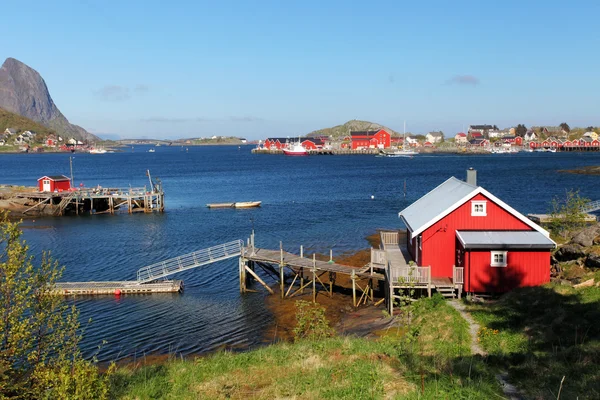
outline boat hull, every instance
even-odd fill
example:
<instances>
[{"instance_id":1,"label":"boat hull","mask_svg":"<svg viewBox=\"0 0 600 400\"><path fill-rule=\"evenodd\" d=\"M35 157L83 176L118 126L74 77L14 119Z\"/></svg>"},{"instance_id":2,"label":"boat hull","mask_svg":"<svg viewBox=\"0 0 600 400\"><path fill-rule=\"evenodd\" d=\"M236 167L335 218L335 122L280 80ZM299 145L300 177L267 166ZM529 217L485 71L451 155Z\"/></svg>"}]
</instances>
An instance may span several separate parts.
<instances>
[{"instance_id":1,"label":"boat hull","mask_svg":"<svg viewBox=\"0 0 600 400\"><path fill-rule=\"evenodd\" d=\"M255 202L240 202L234 203L233 207L236 208L247 208L260 207L261 203L261 201L257 201Z\"/></svg>"},{"instance_id":2,"label":"boat hull","mask_svg":"<svg viewBox=\"0 0 600 400\"><path fill-rule=\"evenodd\" d=\"M288 150L284 149L283 152L285 155L290 156L307 156L308 154L308 152L306 150L302 151L296 151Z\"/></svg>"}]
</instances>

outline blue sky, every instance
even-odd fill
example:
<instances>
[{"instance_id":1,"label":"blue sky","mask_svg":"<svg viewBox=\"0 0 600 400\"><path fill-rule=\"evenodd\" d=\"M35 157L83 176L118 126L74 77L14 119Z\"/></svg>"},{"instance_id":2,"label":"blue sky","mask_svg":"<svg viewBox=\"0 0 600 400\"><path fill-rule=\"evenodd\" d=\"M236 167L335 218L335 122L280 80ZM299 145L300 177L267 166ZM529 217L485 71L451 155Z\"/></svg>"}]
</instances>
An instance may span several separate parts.
<instances>
[{"instance_id":1,"label":"blue sky","mask_svg":"<svg viewBox=\"0 0 600 400\"><path fill-rule=\"evenodd\" d=\"M97 134L114 134L123 137L175 138L215 135L234 135L257 139L269 136L293 136L356 119L371 120L402 131L402 121L407 120L407 130L418 133L440 129L452 135L469 124L488 123L504 127L523 123L529 125L555 125L566 121L572 126L600 125L600 32L595 21L600 13L599 1L396 1L226 1L37 1L3 0L2 13L5 29L0 39L0 58L16 57L42 74L57 105L69 120Z\"/></svg>"}]
</instances>

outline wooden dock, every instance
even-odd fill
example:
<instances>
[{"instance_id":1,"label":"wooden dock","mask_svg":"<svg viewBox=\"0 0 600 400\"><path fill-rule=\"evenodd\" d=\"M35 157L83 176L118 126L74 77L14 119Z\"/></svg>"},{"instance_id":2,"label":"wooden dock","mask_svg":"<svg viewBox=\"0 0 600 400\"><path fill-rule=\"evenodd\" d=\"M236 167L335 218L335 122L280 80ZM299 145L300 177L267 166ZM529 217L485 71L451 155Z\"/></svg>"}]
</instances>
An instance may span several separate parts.
<instances>
[{"instance_id":1,"label":"wooden dock","mask_svg":"<svg viewBox=\"0 0 600 400\"><path fill-rule=\"evenodd\" d=\"M53 290L54 294L67 296L72 295L110 295L133 294L173 293L181 292L183 289L183 281L179 280L168 280L149 283L141 283L137 281L117 281L95 282L57 282Z\"/></svg>"},{"instance_id":2,"label":"wooden dock","mask_svg":"<svg viewBox=\"0 0 600 400\"><path fill-rule=\"evenodd\" d=\"M534 222L538 224L546 224L551 223L554 217L552 215L548 214L527 214L527 217ZM596 222L597 220L596 216L591 214L585 214L584 221L587 222ZM560 220L560 215L558 217Z\"/></svg>"}]
</instances>

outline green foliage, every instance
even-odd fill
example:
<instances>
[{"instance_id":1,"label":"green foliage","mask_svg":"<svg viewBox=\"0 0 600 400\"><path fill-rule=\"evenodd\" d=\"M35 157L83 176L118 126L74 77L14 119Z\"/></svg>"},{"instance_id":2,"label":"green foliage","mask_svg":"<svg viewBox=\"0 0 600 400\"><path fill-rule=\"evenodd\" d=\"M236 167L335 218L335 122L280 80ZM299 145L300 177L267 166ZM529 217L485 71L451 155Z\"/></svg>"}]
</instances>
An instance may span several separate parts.
<instances>
[{"instance_id":1,"label":"green foliage","mask_svg":"<svg viewBox=\"0 0 600 400\"><path fill-rule=\"evenodd\" d=\"M515 132L516 136L518 136L523 137L527 132L527 127L523 124L518 124L516 128L515 127Z\"/></svg>"},{"instance_id":2,"label":"green foliage","mask_svg":"<svg viewBox=\"0 0 600 400\"><path fill-rule=\"evenodd\" d=\"M571 130L569 126L566 122L562 122L559 126L561 129L568 133Z\"/></svg>"},{"instance_id":3,"label":"green foliage","mask_svg":"<svg viewBox=\"0 0 600 400\"><path fill-rule=\"evenodd\" d=\"M8 221L5 214L0 214L0 383L0 398L41 399L59 398L64 399L107 398L107 377L101 377L94 366L83 360L78 347L80 338L77 309L66 306L61 297L50 293L54 283L61 277L62 269L45 253L39 266L34 266L33 257L28 255L28 246L20 239L21 233L18 224Z\"/></svg>"},{"instance_id":4,"label":"green foliage","mask_svg":"<svg viewBox=\"0 0 600 400\"><path fill-rule=\"evenodd\" d=\"M333 336L335 332L330 326L329 322L325 314L325 310L322 306L313 304L309 302L300 300L296 302L297 311L296 312L296 316L297 324L293 331L295 340L301 340L305 339L314 341Z\"/></svg>"},{"instance_id":5,"label":"green foliage","mask_svg":"<svg viewBox=\"0 0 600 400\"><path fill-rule=\"evenodd\" d=\"M349 135L351 131L360 131L384 129L393 136L400 136L402 135L389 128L379 124L367 121L355 120L351 120L341 125L317 130L310 133L306 136L312 137L321 135L330 136L338 141Z\"/></svg>"},{"instance_id":6,"label":"green foliage","mask_svg":"<svg viewBox=\"0 0 600 400\"><path fill-rule=\"evenodd\" d=\"M19 133L28 130L36 132L38 135L43 137L55 133L55 131L29 119L20 115L12 113L0 108L0 133L3 133L5 129L10 128L16 129ZM36 138L37 140L41 140L40 138Z\"/></svg>"},{"instance_id":7,"label":"green foliage","mask_svg":"<svg viewBox=\"0 0 600 400\"><path fill-rule=\"evenodd\" d=\"M580 196L579 191L570 190L566 192L564 199L556 197L552 200L551 220L549 225L554 234L566 236L572 230L585 226L586 213L581 210L590 200Z\"/></svg>"}]
</instances>

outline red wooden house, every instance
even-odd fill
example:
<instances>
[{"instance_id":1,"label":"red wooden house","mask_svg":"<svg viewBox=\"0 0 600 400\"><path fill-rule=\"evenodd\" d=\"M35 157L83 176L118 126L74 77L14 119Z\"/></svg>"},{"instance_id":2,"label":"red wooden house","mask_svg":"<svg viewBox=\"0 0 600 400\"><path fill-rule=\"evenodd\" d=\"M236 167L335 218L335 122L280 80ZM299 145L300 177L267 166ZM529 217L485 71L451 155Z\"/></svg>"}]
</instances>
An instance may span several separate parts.
<instances>
[{"instance_id":1,"label":"red wooden house","mask_svg":"<svg viewBox=\"0 0 600 400\"><path fill-rule=\"evenodd\" d=\"M71 183L69 178L63 175L59 175L55 176L44 176L38 179L38 183L39 191L48 192L62 191L66 191L71 189Z\"/></svg>"},{"instance_id":2,"label":"red wooden house","mask_svg":"<svg viewBox=\"0 0 600 400\"><path fill-rule=\"evenodd\" d=\"M268 138L265 140L264 147L267 149L271 150L275 150L275 149L279 150L285 147L287 143L293 141L288 138Z\"/></svg>"},{"instance_id":3,"label":"red wooden house","mask_svg":"<svg viewBox=\"0 0 600 400\"><path fill-rule=\"evenodd\" d=\"M311 138L305 138L301 143L302 146L307 150L315 150L323 148L324 143L321 139Z\"/></svg>"},{"instance_id":4,"label":"red wooden house","mask_svg":"<svg viewBox=\"0 0 600 400\"><path fill-rule=\"evenodd\" d=\"M391 145L391 135L386 131L382 129L374 131L355 131L351 132L351 141L353 150L364 148L389 148Z\"/></svg>"},{"instance_id":5,"label":"red wooden house","mask_svg":"<svg viewBox=\"0 0 600 400\"><path fill-rule=\"evenodd\" d=\"M419 266L430 266L432 278L454 279L455 267L463 268L464 292L505 292L517 287L541 285L550 281L550 252L556 245L549 237L549 233L485 189L476 185L475 171L470 170L472 183L464 182L452 177L400 212L400 216L407 228L407 244L409 252Z\"/></svg>"}]
</instances>

